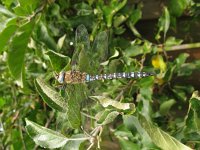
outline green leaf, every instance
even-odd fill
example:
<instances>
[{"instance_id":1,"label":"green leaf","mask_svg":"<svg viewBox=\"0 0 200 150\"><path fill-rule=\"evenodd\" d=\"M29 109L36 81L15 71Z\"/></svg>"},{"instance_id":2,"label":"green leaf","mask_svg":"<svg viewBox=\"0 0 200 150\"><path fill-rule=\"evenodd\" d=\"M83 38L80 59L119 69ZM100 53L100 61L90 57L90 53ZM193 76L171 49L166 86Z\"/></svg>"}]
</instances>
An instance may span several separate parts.
<instances>
[{"instance_id":1,"label":"green leaf","mask_svg":"<svg viewBox=\"0 0 200 150\"><path fill-rule=\"evenodd\" d=\"M165 42L165 48L166 50L170 50L170 46L180 45L180 44L184 41L180 39L176 39L175 37L168 37L166 41Z\"/></svg>"},{"instance_id":2,"label":"green leaf","mask_svg":"<svg viewBox=\"0 0 200 150\"><path fill-rule=\"evenodd\" d=\"M173 99L169 99L171 100L168 100L164 102L160 105L160 110L159 110L162 115L165 115L169 112L170 108L177 102Z\"/></svg>"},{"instance_id":3,"label":"green leaf","mask_svg":"<svg viewBox=\"0 0 200 150\"><path fill-rule=\"evenodd\" d=\"M57 45L55 41L49 32L47 27L46 26L43 22L41 22L38 27L37 31L38 35L37 36L39 37L37 37L39 41L43 42L49 49L57 51L56 50L58 49Z\"/></svg>"},{"instance_id":4,"label":"green leaf","mask_svg":"<svg viewBox=\"0 0 200 150\"><path fill-rule=\"evenodd\" d=\"M26 123L26 129L30 137L34 140L36 144L42 146L40 147L49 148L58 148L63 146L68 142L68 138L67 138L63 135L58 132L52 130L39 125L27 119L25 119Z\"/></svg>"},{"instance_id":5,"label":"green leaf","mask_svg":"<svg viewBox=\"0 0 200 150\"><path fill-rule=\"evenodd\" d=\"M0 109L3 109L3 107L6 103L6 100L0 97Z\"/></svg>"},{"instance_id":6,"label":"green leaf","mask_svg":"<svg viewBox=\"0 0 200 150\"><path fill-rule=\"evenodd\" d=\"M70 60L71 59L67 56L65 56L61 54L55 52L51 50L50 49L47 53L48 57L49 56L51 64L53 68L56 72L60 72L65 66L69 64Z\"/></svg>"},{"instance_id":7,"label":"green leaf","mask_svg":"<svg viewBox=\"0 0 200 150\"><path fill-rule=\"evenodd\" d=\"M180 17L191 1L189 0L169 0L168 7L171 14L177 17Z\"/></svg>"},{"instance_id":8,"label":"green leaf","mask_svg":"<svg viewBox=\"0 0 200 150\"><path fill-rule=\"evenodd\" d=\"M8 56L8 60L7 61L9 69L11 73L16 80L18 80L20 86L23 87L24 85L24 63L25 55L28 43L34 26L34 23L32 22L28 22L19 28L17 32L14 36L9 46Z\"/></svg>"},{"instance_id":9,"label":"green leaf","mask_svg":"<svg viewBox=\"0 0 200 150\"><path fill-rule=\"evenodd\" d=\"M200 108L199 110L200 106L200 97L198 91L195 91L192 95L192 96L189 101L189 105L188 112L185 118L185 132L187 133L191 133L195 132L199 134L200 128Z\"/></svg>"},{"instance_id":10,"label":"green leaf","mask_svg":"<svg viewBox=\"0 0 200 150\"><path fill-rule=\"evenodd\" d=\"M105 111L102 111L98 113L97 114L95 117L97 121L97 123L101 125L105 125L110 123L114 121L114 120L119 114L119 112L111 110L106 109Z\"/></svg>"},{"instance_id":11,"label":"green leaf","mask_svg":"<svg viewBox=\"0 0 200 150\"><path fill-rule=\"evenodd\" d=\"M93 11L91 6L86 3L82 2L83 3L79 3L74 5L74 9L76 9L77 13L77 15L82 16L88 15L92 14Z\"/></svg>"},{"instance_id":12,"label":"green leaf","mask_svg":"<svg viewBox=\"0 0 200 150\"><path fill-rule=\"evenodd\" d=\"M123 122L127 129L133 133L135 133L135 130L140 134L142 143L146 146L144 147L148 147L149 150L150 148L151 147L155 147L151 140L150 136L147 133L142 127L138 120L139 119L134 116L130 115L123 115Z\"/></svg>"},{"instance_id":13,"label":"green leaf","mask_svg":"<svg viewBox=\"0 0 200 150\"><path fill-rule=\"evenodd\" d=\"M8 44L9 41L17 29L17 26L15 25L11 25L7 27L0 33L0 42L1 40L0 48L0 52L2 52Z\"/></svg>"},{"instance_id":14,"label":"green leaf","mask_svg":"<svg viewBox=\"0 0 200 150\"><path fill-rule=\"evenodd\" d=\"M140 148L137 143L131 142L133 141L128 140L118 137L119 143L122 150L140 150Z\"/></svg>"},{"instance_id":15,"label":"green leaf","mask_svg":"<svg viewBox=\"0 0 200 150\"><path fill-rule=\"evenodd\" d=\"M81 144L84 144L82 143L86 140L83 139L81 140L72 140L68 141L66 145L64 146L62 150L80 150ZM80 139L85 137L85 135L83 134L76 134L78 135L73 135L69 138L73 138L75 139L78 138L76 139L80 138Z\"/></svg>"},{"instance_id":16,"label":"green leaf","mask_svg":"<svg viewBox=\"0 0 200 150\"><path fill-rule=\"evenodd\" d=\"M19 140L19 139L21 135L20 134L20 130L17 130L15 127L14 130L13 128L11 132L13 133L11 134L12 146L16 149L21 149L23 146L23 144L21 140Z\"/></svg>"},{"instance_id":17,"label":"green leaf","mask_svg":"<svg viewBox=\"0 0 200 150\"><path fill-rule=\"evenodd\" d=\"M142 17L142 13L141 9L143 8L140 7L138 8L133 10L129 18L129 20L130 20L132 25L135 25Z\"/></svg>"},{"instance_id":18,"label":"green leaf","mask_svg":"<svg viewBox=\"0 0 200 150\"><path fill-rule=\"evenodd\" d=\"M35 86L38 92L43 99L47 104L47 105L56 110L61 111L61 112L66 111L67 107L65 101L60 95L59 93L55 91L51 86L46 83L45 82L45 81L40 78L37 78L35 81Z\"/></svg>"},{"instance_id":19,"label":"green leaf","mask_svg":"<svg viewBox=\"0 0 200 150\"><path fill-rule=\"evenodd\" d=\"M119 2L115 0L112 0L110 3L110 5L103 5L103 9L102 7L106 20L107 24L107 26L109 29L112 25L113 16L121 9L126 5L127 1L128 0L124 0L120 2Z\"/></svg>"},{"instance_id":20,"label":"green leaf","mask_svg":"<svg viewBox=\"0 0 200 150\"><path fill-rule=\"evenodd\" d=\"M91 98L98 99L98 100L103 107L108 108L111 106L112 106L111 108L113 107L120 110L131 110L133 113L135 110L135 105L132 103L122 103L111 99L107 97L101 96L90 96Z\"/></svg>"},{"instance_id":21,"label":"green leaf","mask_svg":"<svg viewBox=\"0 0 200 150\"><path fill-rule=\"evenodd\" d=\"M194 71L197 69L200 69L194 64L196 63L184 63L184 65L183 63L178 71L177 69L178 73L177 71L177 76L190 76L193 72Z\"/></svg>"},{"instance_id":22,"label":"green leaf","mask_svg":"<svg viewBox=\"0 0 200 150\"><path fill-rule=\"evenodd\" d=\"M11 12L7 9L1 5L0 6L0 14L2 14L10 18L13 17L17 16Z\"/></svg>"},{"instance_id":23,"label":"green leaf","mask_svg":"<svg viewBox=\"0 0 200 150\"><path fill-rule=\"evenodd\" d=\"M146 120L146 118L144 116L140 115L139 117L139 121L141 125L145 130L148 134L153 142L159 147L164 150L192 150L192 149L183 144L167 133L157 127L150 122Z\"/></svg>"},{"instance_id":24,"label":"green leaf","mask_svg":"<svg viewBox=\"0 0 200 150\"><path fill-rule=\"evenodd\" d=\"M155 38L157 39L155 40L159 40L160 38L160 32L162 32L163 30L164 34L164 39L165 39L167 31L168 31L170 23L170 17L167 7L164 7L164 11L162 15L159 19L158 25L159 29L157 34Z\"/></svg>"},{"instance_id":25,"label":"green leaf","mask_svg":"<svg viewBox=\"0 0 200 150\"><path fill-rule=\"evenodd\" d=\"M189 57L189 54L185 53L183 53L179 55L175 60L175 65L176 63L177 70L180 69L181 65L183 65L188 57Z\"/></svg>"},{"instance_id":26,"label":"green leaf","mask_svg":"<svg viewBox=\"0 0 200 150\"><path fill-rule=\"evenodd\" d=\"M115 28L119 27L122 23L126 21L128 17L127 15L121 14L121 15L114 17L113 25Z\"/></svg>"},{"instance_id":27,"label":"green leaf","mask_svg":"<svg viewBox=\"0 0 200 150\"><path fill-rule=\"evenodd\" d=\"M18 0L18 2L17 0L18 4L17 6L13 8L15 12L15 14L17 14L19 16L23 16L32 15L32 14L35 10L38 6L39 8L40 1L36 0L29 0L28 4L27 1L23 0Z\"/></svg>"},{"instance_id":28,"label":"green leaf","mask_svg":"<svg viewBox=\"0 0 200 150\"><path fill-rule=\"evenodd\" d=\"M152 76L148 76L150 77L142 78L139 82L139 86L142 88L148 88L153 86L154 82L154 77Z\"/></svg>"},{"instance_id":29,"label":"green leaf","mask_svg":"<svg viewBox=\"0 0 200 150\"><path fill-rule=\"evenodd\" d=\"M178 87L174 86L172 90L176 98L182 101L186 101L187 100L186 93L184 90Z\"/></svg>"},{"instance_id":30,"label":"green leaf","mask_svg":"<svg viewBox=\"0 0 200 150\"><path fill-rule=\"evenodd\" d=\"M138 55L143 54L143 50L141 46L136 45L133 43L134 44L130 43L132 44L127 48L126 48L124 52L127 57L133 57Z\"/></svg>"}]
</instances>

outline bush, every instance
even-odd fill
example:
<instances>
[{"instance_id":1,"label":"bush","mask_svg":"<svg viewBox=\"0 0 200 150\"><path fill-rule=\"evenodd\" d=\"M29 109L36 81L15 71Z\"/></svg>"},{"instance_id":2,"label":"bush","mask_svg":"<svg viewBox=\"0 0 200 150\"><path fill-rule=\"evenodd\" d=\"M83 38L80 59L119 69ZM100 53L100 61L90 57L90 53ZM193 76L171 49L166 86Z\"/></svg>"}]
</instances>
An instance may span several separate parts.
<instances>
[{"instance_id":1,"label":"bush","mask_svg":"<svg viewBox=\"0 0 200 150\"><path fill-rule=\"evenodd\" d=\"M180 16L187 16L198 23L199 17L199 4L191 0L183 0L179 1L171 0L163 7L161 15L158 19L153 39L145 38L136 27L142 20L143 2L134 3L126 0L118 1L114 0L108 1L69 1L60 0L56 1L48 0L43 1L1 0L0 13L1 20L0 37L0 68L1 72L0 91L0 110L1 114L0 125L1 149L37 149L38 145L47 148L82 149L92 148L111 149L161 149L171 150L180 149L199 149L199 112L200 98L194 85L180 82L180 78L185 81L195 71L200 69L200 60L188 61L189 54L180 52L176 58L170 59L168 53L173 50L177 51L183 48L192 48L199 47L200 43L183 44L184 40L178 38L170 33L177 29L176 25ZM85 83L59 85L54 75L62 71L66 72L71 70L84 72L94 75L125 72L150 72L156 75L136 79L126 78L96 81ZM189 29L182 25L181 30Z\"/></svg>"}]
</instances>

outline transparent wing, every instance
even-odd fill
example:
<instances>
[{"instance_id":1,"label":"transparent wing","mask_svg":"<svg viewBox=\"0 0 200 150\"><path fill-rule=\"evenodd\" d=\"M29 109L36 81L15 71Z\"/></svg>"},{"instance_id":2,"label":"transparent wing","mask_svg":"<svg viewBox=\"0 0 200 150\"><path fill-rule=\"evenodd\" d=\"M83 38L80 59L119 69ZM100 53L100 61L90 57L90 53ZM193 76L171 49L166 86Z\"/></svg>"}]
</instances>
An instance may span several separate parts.
<instances>
[{"instance_id":1,"label":"transparent wing","mask_svg":"<svg viewBox=\"0 0 200 150\"><path fill-rule=\"evenodd\" d=\"M75 49L72 59L72 69L74 69L79 66L79 68L82 68L78 65L80 65L80 61L81 61L79 57L80 57L79 55L83 53L87 53L88 50L89 52L90 47L90 43L88 33L86 27L83 25L79 25L76 30L75 37Z\"/></svg>"},{"instance_id":2,"label":"transparent wing","mask_svg":"<svg viewBox=\"0 0 200 150\"><path fill-rule=\"evenodd\" d=\"M101 63L107 59L108 49L108 37L106 32L104 31L102 32L100 32L96 37L93 44L92 51L94 55L93 57L94 59L93 58L94 62L93 62L94 64L96 69L99 69L100 62Z\"/></svg>"}]
</instances>

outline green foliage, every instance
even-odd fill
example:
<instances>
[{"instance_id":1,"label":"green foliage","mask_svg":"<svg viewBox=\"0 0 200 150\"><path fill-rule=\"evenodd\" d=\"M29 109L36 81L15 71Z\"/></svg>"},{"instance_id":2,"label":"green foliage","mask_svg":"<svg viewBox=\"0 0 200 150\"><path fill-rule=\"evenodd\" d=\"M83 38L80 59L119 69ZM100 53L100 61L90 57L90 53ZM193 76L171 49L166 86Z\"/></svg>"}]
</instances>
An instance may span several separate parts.
<instances>
[{"instance_id":1,"label":"green foliage","mask_svg":"<svg viewBox=\"0 0 200 150\"><path fill-rule=\"evenodd\" d=\"M172 34L176 26L176 18L186 14L192 18L198 18L198 4L190 0L171 0L163 7L161 16L157 20L156 30L153 28L155 39L146 39L137 26L142 20L144 9L142 2L135 3L125 0L98 1L90 0L84 1L46 0L42 1L36 0L12 0L0 0L0 7L0 134L0 149L36 149L40 146L51 149L55 148L68 149L84 149L91 148L114 149L110 145L117 143L117 147L125 150L134 149L165 149L169 150L184 149L200 149L200 141L199 129L200 127L199 96L195 86L191 83L187 85L179 80L188 81L188 77L192 77L194 71L199 71L200 65L200 60L191 60L189 51L185 53L181 52L171 60L168 56L170 50L179 50L179 47L184 47L186 42L179 36L178 38ZM99 74L118 72L129 72L138 71L155 73L154 76L138 79L117 79L74 84L60 85L53 75L57 75L61 71L69 71L74 69L94 75ZM200 44L191 43L188 48L196 47Z\"/></svg>"}]
</instances>

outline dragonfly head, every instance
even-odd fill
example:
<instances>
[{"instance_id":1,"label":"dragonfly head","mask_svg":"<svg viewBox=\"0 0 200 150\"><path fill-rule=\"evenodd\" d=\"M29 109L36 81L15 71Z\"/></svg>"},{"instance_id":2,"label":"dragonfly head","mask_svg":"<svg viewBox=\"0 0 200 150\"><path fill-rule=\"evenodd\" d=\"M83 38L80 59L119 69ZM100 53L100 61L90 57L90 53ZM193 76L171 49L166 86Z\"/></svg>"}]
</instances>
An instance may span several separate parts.
<instances>
[{"instance_id":1,"label":"dragonfly head","mask_svg":"<svg viewBox=\"0 0 200 150\"><path fill-rule=\"evenodd\" d=\"M65 72L60 72L60 73L55 75L55 77L59 83L63 84L64 82L65 76Z\"/></svg>"}]
</instances>

